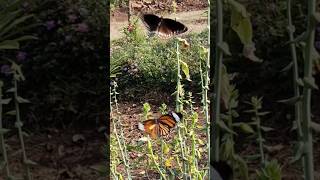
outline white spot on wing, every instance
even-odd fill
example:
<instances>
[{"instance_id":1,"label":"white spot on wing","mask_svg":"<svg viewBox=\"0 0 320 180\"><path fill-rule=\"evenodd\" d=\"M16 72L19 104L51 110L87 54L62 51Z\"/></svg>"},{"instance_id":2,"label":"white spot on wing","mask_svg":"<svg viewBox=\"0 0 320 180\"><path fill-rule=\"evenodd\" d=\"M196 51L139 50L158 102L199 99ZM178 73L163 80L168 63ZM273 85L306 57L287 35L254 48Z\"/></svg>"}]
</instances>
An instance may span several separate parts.
<instances>
[{"instance_id":1,"label":"white spot on wing","mask_svg":"<svg viewBox=\"0 0 320 180\"><path fill-rule=\"evenodd\" d=\"M174 112L172 112L172 115L177 122L180 122L180 117Z\"/></svg>"},{"instance_id":2,"label":"white spot on wing","mask_svg":"<svg viewBox=\"0 0 320 180\"><path fill-rule=\"evenodd\" d=\"M143 124L139 122L138 125L138 129L141 129L139 130L145 131L144 125Z\"/></svg>"}]
</instances>

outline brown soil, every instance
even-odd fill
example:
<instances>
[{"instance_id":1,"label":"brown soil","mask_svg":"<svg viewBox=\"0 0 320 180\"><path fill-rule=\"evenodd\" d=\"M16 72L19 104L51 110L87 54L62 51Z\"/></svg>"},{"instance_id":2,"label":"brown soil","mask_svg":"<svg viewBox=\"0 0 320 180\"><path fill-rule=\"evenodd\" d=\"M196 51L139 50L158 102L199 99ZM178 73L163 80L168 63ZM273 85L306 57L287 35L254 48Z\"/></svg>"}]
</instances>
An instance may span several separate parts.
<instances>
[{"instance_id":1,"label":"brown soil","mask_svg":"<svg viewBox=\"0 0 320 180\"><path fill-rule=\"evenodd\" d=\"M99 172L100 167L106 164L103 147L106 141L103 134L98 132L97 130L82 130L77 132L70 130L47 129L46 131L40 134L35 134L25 138L25 143L27 158L37 163L32 169L32 175L34 180L61 180L68 179L87 180L96 179L100 180L105 179ZM11 172L15 177L22 177L24 172L21 163L22 152L20 147L20 143L16 135L12 135L6 142L9 146L8 153L9 164ZM77 134L81 135L84 138L77 141L73 141L73 136Z\"/></svg>"}]
</instances>

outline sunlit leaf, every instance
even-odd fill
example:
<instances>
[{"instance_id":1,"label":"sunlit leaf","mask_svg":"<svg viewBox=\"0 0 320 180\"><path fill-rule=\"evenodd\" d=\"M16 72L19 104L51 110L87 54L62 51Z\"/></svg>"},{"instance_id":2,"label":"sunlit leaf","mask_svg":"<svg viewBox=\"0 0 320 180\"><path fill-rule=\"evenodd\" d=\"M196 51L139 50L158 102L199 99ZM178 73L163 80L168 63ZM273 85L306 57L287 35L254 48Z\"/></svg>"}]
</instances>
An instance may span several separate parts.
<instances>
[{"instance_id":1,"label":"sunlit leaf","mask_svg":"<svg viewBox=\"0 0 320 180\"><path fill-rule=\"evenodd\" d=\"M189 68L187 64L188 63L184 63L186 62L180 60L181 68L185 75L187 80L190 81L191 81L190 77Z\"/></svg>"},{"instance_id":2,"label":"sunlit leaf","mask_svg":"<svg viewBox=\"0 0 320 180\"><path fill-rule=\"evenodd\" d=\"M169 168L172 167L172 162L174 158L175 157L171 157L165 160L165 166Z\"/></svg>"}]
</instances>

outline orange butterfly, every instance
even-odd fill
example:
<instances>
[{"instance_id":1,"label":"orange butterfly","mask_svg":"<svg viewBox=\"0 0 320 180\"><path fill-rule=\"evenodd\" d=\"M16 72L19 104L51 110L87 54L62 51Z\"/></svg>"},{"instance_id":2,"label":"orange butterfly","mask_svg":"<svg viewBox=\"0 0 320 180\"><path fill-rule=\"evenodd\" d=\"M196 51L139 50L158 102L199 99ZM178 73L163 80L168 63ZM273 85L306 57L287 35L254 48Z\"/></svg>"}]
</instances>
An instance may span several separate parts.
<instances>
[{"instance_id":1,"label":"orange butterfly","mask_svg":"<svg viewBox=\"0 0 320 180\"><path fill-rule=\"evenodd\" d=\"M181 113L169 112L168 114L164 115L163 115L158 119L150 119L143 122L139 122L138 127L141 130L146 132L153 138L155 138L161 136L165 136L169 134L170 130L171 129L175 127L178 122L182 119L182 115Z\"/></svg>"}]
</instances>

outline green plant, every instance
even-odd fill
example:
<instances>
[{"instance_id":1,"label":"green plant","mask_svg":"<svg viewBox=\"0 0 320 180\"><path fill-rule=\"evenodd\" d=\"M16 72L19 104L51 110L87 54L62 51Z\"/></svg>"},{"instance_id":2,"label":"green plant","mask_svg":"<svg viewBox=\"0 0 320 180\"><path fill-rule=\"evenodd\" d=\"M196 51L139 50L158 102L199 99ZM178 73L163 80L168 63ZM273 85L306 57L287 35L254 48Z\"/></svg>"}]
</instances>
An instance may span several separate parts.
<instances>
[{"instance_id":1,"label":"green plant","mask_svg":"<svg viewBox=\"0 0 320 180\"><path fill-rule=\"evenodd\" d=\"M15 177L11 176L11 175L9 167L9 163L7 154L7 150L4 135L10 131L9 129L5 129L3 126L3 105L10 103L11 99L10 98L6 99L2 99L3 95L2 89L3 87L3 81L0 81L0 142L1 152L3 156L3 160L1 160L0 167L0 169L5 169L5 177L9 178L8 179L12 178L13 179Z\"/></svg>"},{"instance_id":2,"label":"green plant","mask_svg":"<svg viewBox=\"0 0 320 180\"><path fill-rule=\"evenodd\" d=\"M124 137L123 130L120 117L119 116L119 110L117 96L119 94L116 90L117 86L117 84L114 80L112 90L110 86L110 93L111 91L110 98L110 107L112 115L113 133L111 133L115 136L118 148L120 150L120 154L121 155L117 154L119 158L120 157L122 162L124 163L127 176L128 179L130 180L132 179L131 175L131 171L128 156L127 145ZM113 176L117 179L117 177L122 178L122 174L118 173L117 174L116 165L119 164L119 160L115 157L111 163L111 167L113 167L111 170ZM115 106L115 110L113 110L112 105L113 103ZM112 152L116 151L117 150L113 150Z\"/></svg>"},{"instance_id":3,"label":"green plant","mask_svg":"<svg viewBox=\"0 0 320 180\"><path fill-rule=\"evenodd\" d=\"M250 102L245 102L253 107L249 110L244 111L248 113L253 113L252 121L254 122L250 123L256 126L257 133L256 131L257 139L257 141L259 145L259 149L261 161L260 161L262 165L265 165L266 161L264 150L264 142L265 140L262 135L262 131L267 132L268 132L274 129L272 128L261 125L261 117L266 115L270 113L271 112L263 112L259 111L262 109L262 98L252 97Z\"/></svg>"},{"instance_id":4,"label":"green plant","mask_svg":"<svg viewBox=\"0 0 320 180\"><path fill-rule=\"evenodd\" d=\"M313 76L312 75L313 61L313 57L315 34L315 23L320 20L314 17L320 16L316 12L316 0L308 0L308 12L307 19L308 21L306 33L306 37L305 41L306 45L304 51L305 52L304 61L303 93L302 104L302 130L303 134L302 135L304 156L303 161L304 159L304 177L309 180L313 180L314 178L313 150L313 145L311 123L312 123L311 118L311 90L319 88L315 85Z\"/></svg>"},{"instance_id":5,"label":"green plant","mask_svg":"<svg viewBox=\"0 0 320 180\"><path fill-rule=\"evenodd\" d=\"M266 161L266 163L263 168L259 171L257 171L258 180L281 180L281 168L277 161L275 160L271 160L273 161Z\"/></svg>"},{"instance_id":6,"label":"green plant","mask_svg":"<svg viewBox=\"0 0 320 180\"><path fill-rule=\"evenodd\" d=\"M20 42L28 40L38 39L34 36L28 35L20 35L31 29L37 26L38 26L38 24L32 23L29 22L34 18L34 14L27 14L23 12L24 11L19 8L22 4L24 2L20 0L15 0L17 1L6 2L2 1L0 5L1 12L0 15L0 51L3 50L16 50L20 48ZM26 23L30 23L29 25Z\"/></svg>"},{"instance_id":7,"label":"green plant","mask_svg":"<svg viewBox=\"0 0 320 180\"><path fill-rule=\"evenodd\" d=\"M220 108L221 86L221 72L223 57L223 51L221 47L223 43L223 1L221 0L217 0L216 3L216 16L217 20L216 31L215 50L216 54L214 64L214 81L213 79L214 87L214 96L212 96L213 108L211 117L213 118L212 129L211 127L212 131L213 129L211 142L213 142L213 154L212 159L209 160L212 161L219 161L219 157L220 153L219 154L220 144L220 130L218 125L220 122Z\"/></svg>"}]
</instances>

